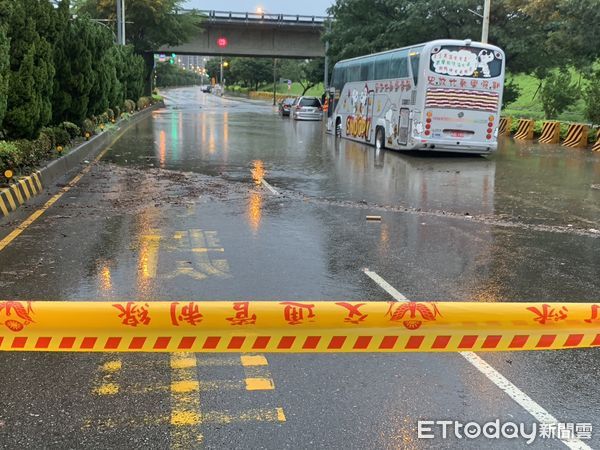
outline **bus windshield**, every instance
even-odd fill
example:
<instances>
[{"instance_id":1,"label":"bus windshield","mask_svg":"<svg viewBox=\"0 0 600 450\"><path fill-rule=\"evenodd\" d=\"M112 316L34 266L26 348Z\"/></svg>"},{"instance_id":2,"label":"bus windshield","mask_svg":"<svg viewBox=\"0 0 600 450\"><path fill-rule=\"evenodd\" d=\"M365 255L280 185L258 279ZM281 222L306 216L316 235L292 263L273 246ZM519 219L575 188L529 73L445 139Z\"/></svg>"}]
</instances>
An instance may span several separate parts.
<instances>
[{"instance_id":1,"label":"bus windshield","mask_svg":"<svg viewBox=\"0 0 600 450\"><path fill-rule=\"evenodd\" d=\"M443 45L445 46L434 47L431 51L430 62L430 71L442 75L447 75L457 77L482 78L495 78L502 75L502 55L498 52L488 49L469 46Z\"/></svg>"}]
</instances>

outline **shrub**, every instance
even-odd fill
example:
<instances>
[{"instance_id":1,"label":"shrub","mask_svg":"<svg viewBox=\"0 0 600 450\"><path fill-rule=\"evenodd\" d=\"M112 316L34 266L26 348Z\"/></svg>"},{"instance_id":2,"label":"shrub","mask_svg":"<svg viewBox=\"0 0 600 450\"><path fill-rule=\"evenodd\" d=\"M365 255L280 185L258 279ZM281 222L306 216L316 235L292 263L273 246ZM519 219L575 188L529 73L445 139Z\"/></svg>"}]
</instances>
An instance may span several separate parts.
<instances>
[{"instance_id":1,"label":"shrub","mask_svg":"<svg viewBox=\"0 0 600 450\"><path fill-rule=\"evenodd\" d=\"M54 147L59 146L64 146L69 144L71 140L71 137L69 133L64 129L60 127L55 127L53 128L54 140Z\"/></svg>"},{"instance_id":2,"label":"shrub","mask_svg":"<svg viewBox=\"0 0 600 450\"><path fill-rule=\"evenodd\" d=\"M123 108L125 112L132 113L135 111L136 105L134 101L129 99L126 99L124 103Z\"/></svg>"},{"instance_id":3,"label":"shrub","mask_svg":"<svg viewBox=\"0 0 600 450\"><path fill-rule=\"evenodd\" d=\"M108 118L109 121L111 121L115 118L115 114L113 110L109 108L106 112L106 114Z\"/></svg>"},{"instance_id":4,"label":"shrub","mask_svg":"<svg viewBox=\"0 0 600 450\"><path fill-rule=\"evenodd\" d=\"M137 109L140 110L141 110L151 105L152 103L152 99L148 97L141 97L137 102Z\"/></svg>"},{"instance_id":5,"label":"shrub","mask_svg":"<svg viewBox=\"0 0 600 450\"><path fill-rule=\"evenodd\" d=\"M75 139L77 137L81 135L81 129L75 124L71 122L64 122L60 124L60 127L68 133L71 139Z\"/></svg>"},{"instance_id":6,"label":"shrub","mask_svg":"<svg viewBox=\"0 0 600 450\"><path fill-rule=\"evenodd\" d=\"M40 136L45 135L50 141L50 143L51 147L55 147L57 145L56 142L55 133L53 128L49 127L45 127L40 130Z\"/></svg>"},{"instance_id":7,"label":"shrub","mask_svg":"<svg viewBox=\"0 0 600 450\"><path fill-rule=\"evenodd\" d=\"M99 123L105 123L109 122L109 116L107 112L105 112L98 116L98 119Z\"/></svg>"},{"instance_id":8,"label":"shrub","mask_svg":"<svg viewBox=\"0 0 600 450\"><path fill-rule=\"evenodd\" d=\"M21 166L33 166L42 156L36 153L36 148L34 145L34 141L24 139L20 139L13 142L16 147L20 157Z\"/></svg>"},{"instance_id":9,"label":"shrub","mask_svg":"<svg viewBox=\"0 0 600 450\"><path fill-rule=\"evenodd\" d=\"M561 122L560 125L560 136L561 140L564 140L566 138L570 124Z\"/></svg>"},{"instance_id":10,"label":"shrub","mask_svg":"<svg viewBox=\"0 0 600 450\"><path fill-rule=\"evenodd\" d=\"M33 147L36 158L32 165L37 163L41 159L47 157L52 151L54 147L54 143L52 139L47 135L42 132L38 138L32 142Z\"/></svg>"},{"instance_id":11,"label":"shrub","mask_svg":"<svg viewBox=\"0 0 600 450\"><path fill-rule=\"evenodd\" d=\"M119 120L117 119L120 117L121 113L121 108L117 106L116 106L113 108L114 112L115 119Z\"/></svg>"},{"instance_id":12,"label":"shrub","mask_svg":"<svg viewBox=\"0 0 600 450\"><path fill-rule=\"evenodd\" d=\"M0 141L0 172L4 174L4 171L8 169L15 170L22 165L22 159L19 150L16 145L12 142Z\"/></svg>"},{"instance_id":13,"label":"shrub","mask_svg":"<svg viewBox=\"0 0 600 450\"><path fill-rule=\"evenodd\" d=\"M88 133L93 136L95 129L95 123L90 119L85 119L82 124L81 131L82 129L82 134Z\"/></svg>"}]
</instances>

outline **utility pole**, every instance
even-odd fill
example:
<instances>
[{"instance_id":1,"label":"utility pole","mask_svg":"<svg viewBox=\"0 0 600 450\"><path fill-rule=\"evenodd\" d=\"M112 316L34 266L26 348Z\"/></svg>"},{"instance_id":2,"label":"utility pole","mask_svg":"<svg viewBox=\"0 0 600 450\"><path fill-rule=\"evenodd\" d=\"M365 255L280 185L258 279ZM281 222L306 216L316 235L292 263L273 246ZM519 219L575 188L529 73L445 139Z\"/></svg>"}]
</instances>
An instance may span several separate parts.
<instances>
[{"instance_id":1,"label":"utility pole","mask_svg":"<svg viewBox=\"0 0 600 450\"><path fill-rule=\"evenodd\" d=\"M329 67L329 58L328 54L329 48L329 41L325 41L325 49L324 70L324 87L325 91L327 91L329 83L328 77Z\"/></svg>"},{"instance_id":2,"label":"utility pole","mask_svg":"<svg viewBox=\"0 0 600 450\"><path fill-rule=\"evenodd\" d=\"M220 60L220 83L221 89L223 86L223 58L221 55Z\"/></svg>"},{"instance_id":3,"label":"utility pole","mask_svg":"<svg viewBox=\"0 0 600 450\"><path fill-rule=\"evenodd\" d=\"M117 40L118 45L125 45L125 0L117 0Z\"/></svg>"},{"instance_id":4,"label":"utility pole","mask_svg":"<svg viewBox=\"0 0 600 450\"><path fill-rule=\"evenodd\" d=\"M276 58L273 58L273 106L277 105L276 104L276 93L277 87L276 68Z\"/></svg>"},{"instance_id":5,"label":"utility pole","mask_svg":"<svg viewBox=\"0 0 600 450\"><path fill-rule=\"evenodd\" d=\"M484 11L483 15L482 34L481 42L487 44L488 42L490 16L491 0L484 0Z\"/></svg>"}]
</instances>

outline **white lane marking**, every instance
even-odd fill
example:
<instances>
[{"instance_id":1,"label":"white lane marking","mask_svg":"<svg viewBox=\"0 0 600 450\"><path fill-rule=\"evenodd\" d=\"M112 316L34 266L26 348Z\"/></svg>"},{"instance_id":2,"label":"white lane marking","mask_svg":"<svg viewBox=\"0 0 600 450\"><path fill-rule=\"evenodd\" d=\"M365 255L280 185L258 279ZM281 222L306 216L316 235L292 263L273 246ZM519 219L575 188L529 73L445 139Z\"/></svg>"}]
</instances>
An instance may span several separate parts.
<instances>
[{"instance_id":1,"label":"white lane marking","mask_svg":"<svg viewBox=\"0 0 600 450\"><path fill-rule=\"evenodd\" d=\"M463 357L512 399L531 415L540 423L546 423L555 424L559 421L546 410L480 357L472 352L459 352ZM362 271L374 281L397 301L410 301L386 281L375 272L366 268ZM559 438L561 442L571 449L576 450L592 450L590 446L578 439L572 439L568 440Z\"/></svg>"},{"instance_id":2,"label":"white lane marking","mask_svg":"<svg viewBox=\"0 0 600 450\"><path fill-rule=\"evenodd\" d=\"M401 301L404 302L409 300L375 272L369 270L366 268L362 271L368 276L387 292L397 301Z\"/></svg>"},{"instance_id":3,"label":"white lane marking","mask_svg":"<svg viewBox=\"0 0 600 450\"><path fill-rule=\"evenodd\" d=\"M274 188L263 178L261 178L261 183L273 194L279 196L279 192Z\"/></svg>"}]
</instances>

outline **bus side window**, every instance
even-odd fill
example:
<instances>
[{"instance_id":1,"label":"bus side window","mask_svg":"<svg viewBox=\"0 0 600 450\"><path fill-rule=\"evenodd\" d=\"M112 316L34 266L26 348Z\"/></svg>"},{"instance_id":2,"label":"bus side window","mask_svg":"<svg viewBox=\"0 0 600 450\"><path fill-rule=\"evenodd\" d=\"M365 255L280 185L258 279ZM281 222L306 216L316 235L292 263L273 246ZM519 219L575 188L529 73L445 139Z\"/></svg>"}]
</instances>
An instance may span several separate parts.
<instances>
[{"instance_id":1,"label":"bus side window","mask_svg":"<svg viewBox=\"0 0 600 450\"><path fill-rule=\"evenodd\" d=\"M361 77L361 66L360 62L353 62L349 65L348 70L346 82L355 82L360 81Z\"/></svg>"},{"instance_id":2,"label":"bus side window","mask_svg":"<svg viewBox=\"0 0 600 450\"><path fill-rule=\"evenodd\" d=\"M387 79L389 78L390 58L389 54L383 54L385 55L380 55L376 57L374 65L375 67L375 75L374 79L378 80Z\"/></svg>"},{"instance_id":3,"label":"bus side window","mask_svg":"<svg viewBox=\"0 0 600 450\"><path fill-rule=\"evenodd\" d=\"M362 62L361 65L361 81L365 81L372 80L373 78L373 63L371 59L367 59L367 60Z\"/></svg>"},{"instance_id":4,"label":"bus side window","mask_svg":"<svg viewBox=\"0 0 600 450\"><path fill-rule=\"evenodd\" d=\"M418 47L420 48L411 49L409 54L410 58L411 68L414 84L416 86L418 85L419 75L419 70L420 54L423 47Z\"/></svg>"},{"instance_id":5,"label":"bus side window","mask_svg":"<svg viewBox=\"0 0 600 450\"><path fill-rule=\"evenodd\" d=\"M393 54L391 61L389 78L403 78L408 77L408 66L407 58L408 52L405 50Z\"/></svg>"}]
</instances>

